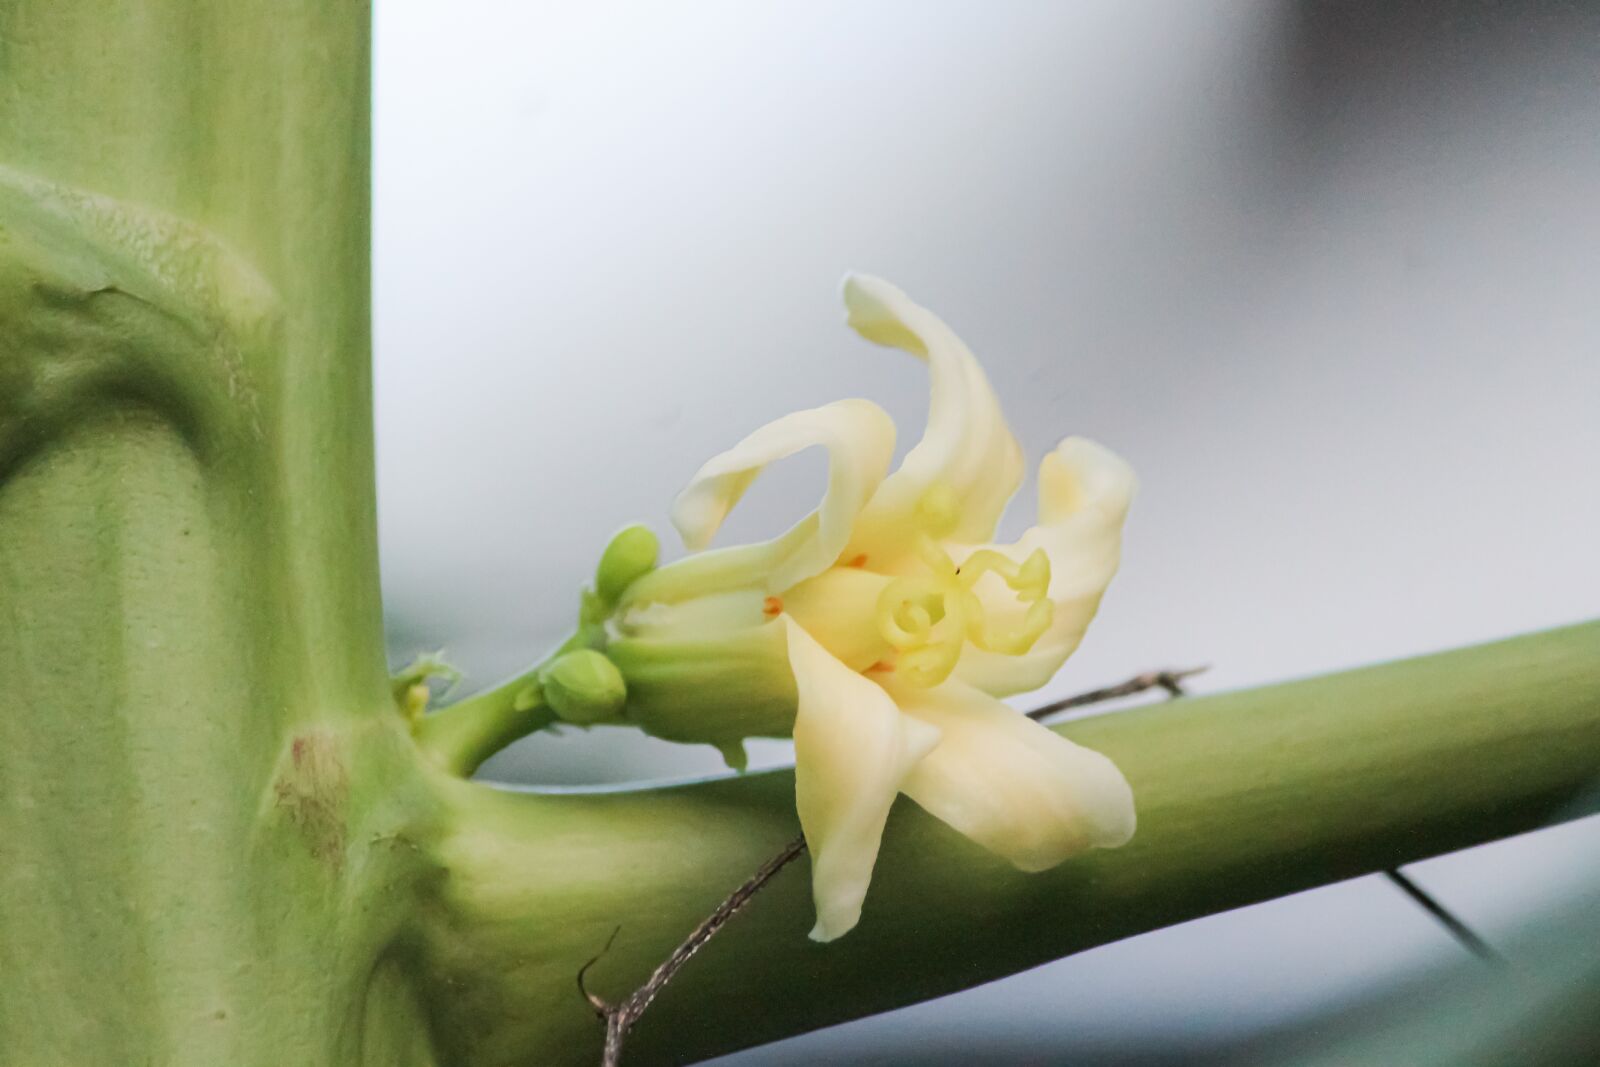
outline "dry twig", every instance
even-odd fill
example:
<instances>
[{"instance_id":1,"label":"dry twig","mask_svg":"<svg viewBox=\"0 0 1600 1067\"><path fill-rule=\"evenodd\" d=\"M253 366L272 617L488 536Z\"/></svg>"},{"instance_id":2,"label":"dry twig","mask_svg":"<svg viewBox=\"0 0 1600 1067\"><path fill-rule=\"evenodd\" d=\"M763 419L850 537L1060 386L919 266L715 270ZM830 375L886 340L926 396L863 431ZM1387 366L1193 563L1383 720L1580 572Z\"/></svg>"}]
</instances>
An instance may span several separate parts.
<instances>
[{"instance_id":1,"label":"dry twig","mask_svg":"<svg viewBox=\"0 0 1600 1067\"><path fill-rule=\"evenodd\" d=\"M652 973L647 981L619 1004L612 1005L588 991L585 982L586 972L601 956L595 957L579 971L578 980L580 992L607 1026L602 1067L618 1067L625 1038L642 1014L682 967L781 870L807 849L803 835L791 841L719 905ZM609 948L616 935L615 931L600 956Z\"/></svg>"},{"instance_id":2,"label":"dry twig","mask_svg":"<svg viewBox=\"0 0 1600 1067\"><path fill-rule=\"evenodd\" d=\"M1148 672L1136 676L1116 685L1094 690L1049 703L1026 713L1032 719L1043 720L1061 712L1147 691L1154 688L1162 688L1172 697L1184 695L1183 682L1208 670L1207 665L1194 668Z\"/></svg>"},{"instance_id":3,"label":"dry twig","mask_svg":"<svg viewBox=\"0 0 1600 1067\"><path fill-rule=\"evenodd\" d=\"M1506 960L1462 920L1398 869L1393 867L1383 873L1397 887L1440 924L1461 946L1487 964L1498 967L1506 967Z\"/></svg>"}]
</instances>

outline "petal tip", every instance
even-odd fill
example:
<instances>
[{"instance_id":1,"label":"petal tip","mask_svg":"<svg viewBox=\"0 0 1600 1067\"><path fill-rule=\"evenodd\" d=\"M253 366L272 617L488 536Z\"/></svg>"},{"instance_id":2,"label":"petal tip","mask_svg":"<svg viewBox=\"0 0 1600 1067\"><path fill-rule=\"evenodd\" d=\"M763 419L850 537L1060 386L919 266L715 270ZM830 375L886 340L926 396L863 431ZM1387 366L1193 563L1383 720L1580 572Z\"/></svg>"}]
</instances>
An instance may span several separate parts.
<instances>
[{"instance_id":1,"label":"petal tip","mask_svg":"<svg viewBox=\"0 0 1600 1067\"><path fill-rule=\"evenodd\" d=\"M671 507L669 518L685 547L689 552L698 552L708 548L729 511L728 507L719 507L715 501L706 499L704 494L695 492L690 489L680 494Z\"/></svg>"},{"instance_id":2,"label":"petal tip","mask_svg":"<svg viewBox=\"0 0 1600 1067\"><path fill-rule=\"evenodd\" d=\"M879 280L870 275L851 272L842 277L840 292L847 314L847 323L854 329L860 331L864 324L882 318L884 314L881 299L877 298L874 291Z\"/></svg>"},{"instance_id":3,"label":"petal tip","mask_svg":"<svg viewBox=\"0 0 1600 1067\"><path fill-rule=\"evenodd\" d=\"M1109 516L1121 516L1126 514L1137 491L1138 479L1131 465L1118 454L1091 439L1075 436L1063 439L1040 463L1039 478L1041 521L1056 521L1091 507L1097 508Z\"/></svg>"},{"instance_id":4,"label":"petal tip","mask_svg":"<svg viewBox=\"0 0 1600 1067\"><path fill-rule=\"evenodd\" d=\"M1135 836L1137 828L1137 814L1135 797L1131 785L1115 764L1107 758L1106 762L1115 781L1108 780L1103 787L1108 794L1114 792L1118 795L1114 801L1109 798L1093 842L1094 847L1107 849L1118 848L1126 844Z\"/></svg>"},{"instance_id":5,"label":"petal tip","mask_svg":"<svg viewBox=\"0 0 1600 1067\"><path fill-rule=\"evenodd\" d=\"M870 294L873 289L885 283L874 275L855 271L847 271L843 276L840 283L840 292L847 308L852 307L864 300L870 299Z\"/></svg>"},{"instance_id":6,"label":"petal tip","mask_svg":"<svg viewBox=\"0 0 1600 1067\"><path fill-rule=\"evenodd\" d=\"M877 344L901 349L919 355L926 355L926 343L907 323L907 316L915 314L911 309L915 307L903 291L881 278L869 274L849 273L844 278L841 290L847 313L847 324L865 339Z\"/></svg>"},{"instance_id":7,"label":"petal tip","mask_svg":"<svg viewBox=\"0 0 1600 1067\"><path fill-rule=\"evenodd\" d=\"M861 910L859 905L852 909L834 909L832 914L819 911L816 923L808 934L810 940L820 943L832 942L846 935L859 924Z\"/></svg>"}]
</instances>

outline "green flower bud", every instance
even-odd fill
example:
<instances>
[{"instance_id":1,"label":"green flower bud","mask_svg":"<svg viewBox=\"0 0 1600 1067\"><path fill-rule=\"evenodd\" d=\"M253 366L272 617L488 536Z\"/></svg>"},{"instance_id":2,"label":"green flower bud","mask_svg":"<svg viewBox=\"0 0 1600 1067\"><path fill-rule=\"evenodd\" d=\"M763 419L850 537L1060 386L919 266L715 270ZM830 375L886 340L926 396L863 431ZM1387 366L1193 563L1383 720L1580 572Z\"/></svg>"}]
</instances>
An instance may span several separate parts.
<instances>
[{"instance_id":1,"label":"green flower bud","mask_svg":"<svg viewBox=\"0 0 1600 1067\"><path fill-rule=\"evenodd\" d=\"M547 706L564 721L578 725L588 725L616 717L625 704L627 691L623 676L604 654L590 649L579 649L562 655L538 675L543 697Z\"/></svg>"},{"instance_id":2,"label":"green flower bud","mask_svg":"<svg viewBox=\"0 0 1600 1067\"><path fill-rule=\"evenodd\" d=\"M623 675L628 688L627 721L650 735L680 743L705 743L718 747L731 768L743 767L742 741L751 737L787 737L792 733L798 697L781 625L706 633L646 637L618 636L608 644L607 655Z\"/></svg>"},{"instance_id":3,"label":"green flower bud","mask_svg":"<svg viewBox=\"0 0 1600 1067\"><path fill-rule=\"evenodd\" d=\"M659 543L655 534L646 526L635 524L622 529L612 539L604 551L596 572L595 586L599 599L609 607L615 605L634 581L655 568L659 557Z\"/></svg>"}]
</instances>

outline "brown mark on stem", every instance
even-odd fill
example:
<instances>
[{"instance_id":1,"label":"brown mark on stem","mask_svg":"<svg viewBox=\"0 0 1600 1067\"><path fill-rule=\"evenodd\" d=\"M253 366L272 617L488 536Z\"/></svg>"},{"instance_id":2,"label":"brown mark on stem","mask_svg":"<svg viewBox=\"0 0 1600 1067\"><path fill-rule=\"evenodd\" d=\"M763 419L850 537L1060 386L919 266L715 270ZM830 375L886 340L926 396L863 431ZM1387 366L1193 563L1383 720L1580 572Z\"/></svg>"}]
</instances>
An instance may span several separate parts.
<instances>
[{"instance_id":1,"label":"brown mark on stem","mask_svg":"<svg viewBox=\"0 0 1600 1067\"><path fill-rule=\"evenodd\" d=\"M297 829L310 855L336 872L343 866L346 840L345 811L349 795L349 778L341 745L336 735L323 731L309 731L291 739L288 752L272 785L272 802Z\"/></svg>"}]
</instances>

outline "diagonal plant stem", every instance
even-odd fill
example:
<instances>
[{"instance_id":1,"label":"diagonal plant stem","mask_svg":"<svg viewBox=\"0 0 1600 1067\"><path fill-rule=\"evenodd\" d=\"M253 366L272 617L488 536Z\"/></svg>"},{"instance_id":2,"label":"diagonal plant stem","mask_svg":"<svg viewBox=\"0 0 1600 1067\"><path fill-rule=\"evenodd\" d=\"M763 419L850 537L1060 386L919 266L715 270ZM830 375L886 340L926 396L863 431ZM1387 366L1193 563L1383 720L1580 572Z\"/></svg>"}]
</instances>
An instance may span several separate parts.
<instances>
[{"instance_id":1,"label":"diagonal plant stem","mask_svg":"<svg viewBox=\"0 0 1600 1067\"><path fill-rule=\"evenodd\" d=\"M1133 695L1159 686L1174 697L1182 695L1184 681L1209 669L1203 666L1189 669L1147 672L1119 684L1065 698L1029 711L1028 716L1041 721L1061 712L1124 696ZM1461 919L1397 868L1389 868L1383 872L1390 882L1435 920L1469 952L1490 964L1503 965L1505 961L1485 940Z\"/></svg>"},{"instance_id":2,"label":"diagonal plant stem","mask_svg":"<svg viewBox=\"0 0 1600 1067\"><path fill-rule=\"evenodd\" d=\"M1140 831L1125 848L1091 852L1052 871L1028 875L982 854L914 805L896 804L873 886L883 905L860 930L823 951L797 935L813 916L805 876L778 876L740 914L738 935L709 941L627 1036L622 1062L690 1062L947 994L1137 934L1411 863L1591 813L1600 808L1600 621L1318 677L1178 701L1149 700L1113 714L1070 715L1054 731L1113 760L1138 792ZM587 1002L573 995L574 975L623 918L635 927L602 961L620 999L651 972L724 895L796 835L792 769L662 787L570 795L507 790L436 776L453 824L437 847L449 874L448 890L421 927L426 997L441 1058L468 1067L526 1062L595 1067L606 1032ZM1041 910L1072 921L1040 922Z\"/></svg>"},{"instance_id":3,"label":"diagonal plant stem","mask_svg":"<svg viewBox=\"0 0 1600 1067\"><path fill-rule=\"evenodd\" d=\"M587 990L587 972L610 948L621 927L614 931L603 950L580 969L576 978L581 993L607 1027L601 1067L620 1067L624 1044L631 1031L656 998L688 962L779 873L808 850L805 837L799 836L790 841L723 901L672 952L633 993L615 1006ZM1209 668L1195 668L1144 672L1123 682L1054 701L1026 712L1031 719L1044 720L1063 712L1161 688L1172 698L1185 695L1184 682ZM1385 870L1385 875L1471 952L1490 963L1503 962L1496 952L1458 917L1395 868Z\"/></svg>"},{"instance_id":4,"label":"diagonal plant stem","mask_svg":"<svg viewBox=\"0 0 1600 1067\"><path fill-rule=\"evenodd\" d=\"M577 976L578 989L607 1027L601 1067L620 1067L624 1041L645 1011L685 964L702 948L780 872L808 849L804 835L790 841L729 896L653 971L648 980L615 1006L587 990L586 973L611 947L616 931L601 952L580 969ZM1121 683L1068 697L1026 712L1031 719L1042 720L1061 712L1160 688L1173 697L1184 695L1183 681L1208 669L1200 668L1146 672Z\"/></svg>"}]
</instances>

